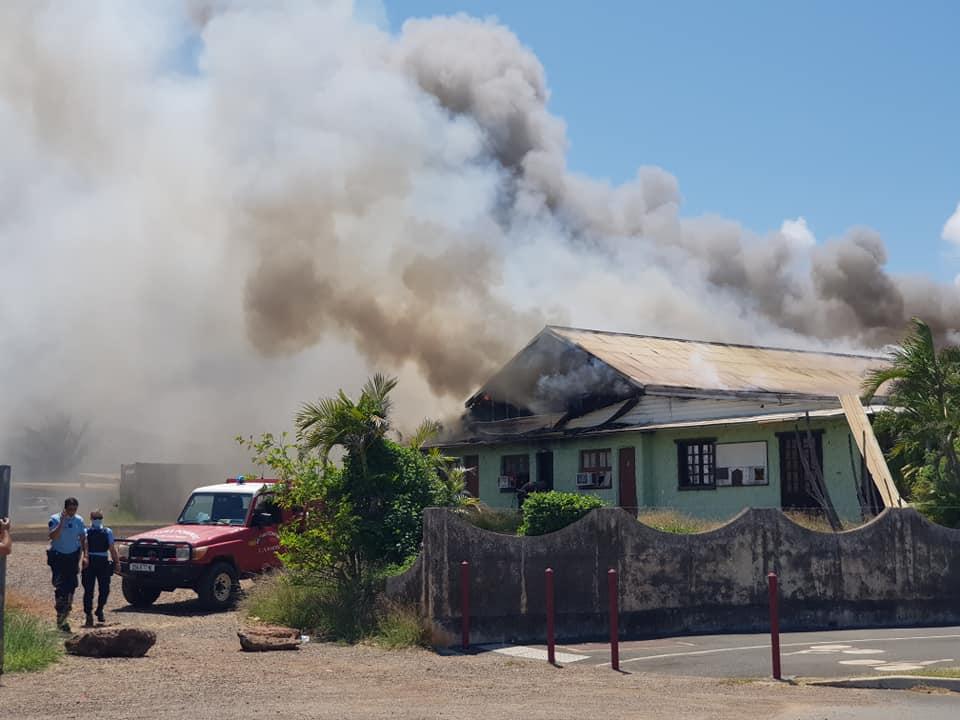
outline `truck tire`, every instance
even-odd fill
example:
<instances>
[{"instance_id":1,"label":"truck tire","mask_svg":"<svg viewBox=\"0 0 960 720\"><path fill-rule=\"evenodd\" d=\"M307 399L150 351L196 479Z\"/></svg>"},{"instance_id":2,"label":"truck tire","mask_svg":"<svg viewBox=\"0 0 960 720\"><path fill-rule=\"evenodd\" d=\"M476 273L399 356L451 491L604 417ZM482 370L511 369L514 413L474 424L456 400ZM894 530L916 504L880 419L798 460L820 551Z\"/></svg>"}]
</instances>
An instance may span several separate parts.
<instances>
[{"instance_id":1,"label":"truck tire","mask_svg":"<svg viewBox=\"0 0 960 720\"><path fill-rule=\"evenodd\" d=\"M211 610L222 610L230 607L235 597L235 589L238 584L237 574L233 566L226 562L218 562L213 564L201 578L197 586L197 591L200 603L203 608Z\"/></svg>"},{"instance_id":2,"label":"truck tire","mask_svg":"<svg viewBox=\"0 0 960 720\"><path fill-rule=\"evenodd\" d=\"M156 601L161 593L161 589L154 587L144 585L133 578L125 578L122 579L121 589L124 597L130 605L139 608L148 607Z\"/></svg>"}]
</instances>

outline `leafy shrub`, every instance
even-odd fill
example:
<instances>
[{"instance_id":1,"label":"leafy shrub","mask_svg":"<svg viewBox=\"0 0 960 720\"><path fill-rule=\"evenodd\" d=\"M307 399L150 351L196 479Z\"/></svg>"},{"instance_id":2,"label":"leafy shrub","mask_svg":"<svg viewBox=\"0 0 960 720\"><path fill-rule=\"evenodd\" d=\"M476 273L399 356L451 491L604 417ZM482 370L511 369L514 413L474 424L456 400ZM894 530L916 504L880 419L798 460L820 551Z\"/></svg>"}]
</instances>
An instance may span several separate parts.
<instances>
[{"instance_id":1,"label":"leafy shrub","mask_svg":"<svg viewBox=\"0 0 960 720\"><path fill-rule=\"evenodd\" d=\"M601 507L604 503L597 497L590 495L550 491L551 492L533 493L527 498L522 509L523 520L518 529L518 535L540 535L556 531L580 519L593 509Z\"/></svg>"},{"instance_id":2,"label":"leafy shrub","mask_svg":"<svg viewBox=\"0 0 960 720\"><path fill-rule=\"evenodd\" d=\"M409 556L418 552L422 537L423 510L428 507L443 504L445 489L428 457L418 450L401 445L388 439L380 439L370 443L364 456L348 454L345 458L339 485L332 487L328 499L348 501L356 520L354 546L360 555L375 565L401 563Z\"/></svg>"},{"instance_id":3,"label":"leafy shrub","mask_svg":"<svg viewBox=\"0 0 960 720\"><path fill-rule=\"evenodd\" d=\"M436 451L423 452L423 442L440 427L434 422L424 422L410 447L389 439L391 401L389 396L397 380L377 373L365 385L357 401L341 391L335 396L304 404L297 416L297 444L289 444L286 435L236 438L254 453L253 465L267 468L282 481L277 487L278 504L297 513L297 521L280 527L281 560L289 573L251 600L248 613L271 621L312 630L332 639L355 641L372 633L377 625L376 600L386 577L402 571L419 552L424 508L441 505L461 507L468 504L462 493L462 473L450 473L449 460ZM330 460L330 453L335 447L344 450L340 464Z\"/></svg>"},{"instance_id":4,"label":"leafy shrub","mask_svg":"<svg viewBox=\"0 0 960 720\"><path fill-rule=\"evenodd\" d=\"M62 639L52 624L44 621L20 608L7 605L4 615L4 671L9 673L40 670L57 660L62 652Z\"/></svg>"}]
</instances>

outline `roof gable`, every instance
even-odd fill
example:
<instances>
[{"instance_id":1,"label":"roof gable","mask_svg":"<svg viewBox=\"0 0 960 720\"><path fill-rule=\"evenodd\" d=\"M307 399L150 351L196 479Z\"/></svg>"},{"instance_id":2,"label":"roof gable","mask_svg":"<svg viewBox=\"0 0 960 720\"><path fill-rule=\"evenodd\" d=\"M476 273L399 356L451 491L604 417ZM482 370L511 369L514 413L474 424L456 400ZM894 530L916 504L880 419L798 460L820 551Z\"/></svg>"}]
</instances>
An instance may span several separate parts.
<instances>
[{"instance_id":1,"label":"roof gable","mask_svg":"<svg viewBox=\"0 0 960 720\"><path fill-rule=\"evenodd\" d=\"M612 368L636 386L647 391L700 391L711 393L796 395L826 397L859 392L862 381L869 371L887 366L882 357L716 343L551 326L544 331L583 350Z\"/></svg>"}]
</instances>

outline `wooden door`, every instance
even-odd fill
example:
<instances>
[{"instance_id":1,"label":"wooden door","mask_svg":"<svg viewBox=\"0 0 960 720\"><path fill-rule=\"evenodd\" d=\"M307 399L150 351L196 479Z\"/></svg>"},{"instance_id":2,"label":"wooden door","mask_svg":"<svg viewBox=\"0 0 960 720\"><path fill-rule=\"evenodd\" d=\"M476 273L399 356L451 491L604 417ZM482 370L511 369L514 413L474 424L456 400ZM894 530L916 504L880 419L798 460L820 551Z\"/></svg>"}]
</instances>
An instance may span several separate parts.
<instances>
[{"instance_id":1,"label":"wooden door","mask_svg":"<svg viewBox=\"0 0 960 720\"><path fill-rule=\"evenodd\" d=\"M620 506L635 514L638 509L635 462L635 448L631 447L619 448L618 460L619 492L619 502Z\"/></svg>"},{"instance_id":2,"label":"wooden door","mask_svg":"<svg viewBox=\"0 0 960 720\"><path fill-rule=\"evenodd\" d=\"M805 434L802 430L798 441L798 434L791 432L779 434L781 499L781 508L811 511L823 510L811 494L810 481L805 473L800 455L800 446L802 442L809 466L814 464L814 457ZM823 470L822 434L818 432L813 434L816 461Z\"/></svg>"},{"instance_id":3,"label":"wooden door","mask_svg":"<svg viewBox=\"0 0 960 720\"><path fill-rule=\"evenodd\" d=\"M540 490L545 491L553 490L554 483L553 460L553 453L550 451L537 452L536 459L536 479Z\"/></svg>"},{"instance_id":4,"label":"wooden door","mask_svg":"<svg viewBox=\"0 0 960 720\"><path fill-rule=\"evenodd\" d=\"M473 498L479 498L479 455L468 455L463 457L462 462L465 473L465 489Z\"/></svg>"}]
</instances>

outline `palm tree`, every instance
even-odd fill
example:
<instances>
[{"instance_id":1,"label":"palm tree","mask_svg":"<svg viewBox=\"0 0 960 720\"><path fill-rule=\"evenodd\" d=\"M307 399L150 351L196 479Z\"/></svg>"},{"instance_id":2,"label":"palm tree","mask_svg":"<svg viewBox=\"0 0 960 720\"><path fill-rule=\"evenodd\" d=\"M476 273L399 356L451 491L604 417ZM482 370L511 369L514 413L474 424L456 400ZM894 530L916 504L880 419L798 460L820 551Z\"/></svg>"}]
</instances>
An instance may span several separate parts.
<instances>
[{"instance_id":1,"label":"palm tree","mask_svg":"<svg viewBox=\"0 0 960 720\"><path fill-rule=\"evenodd\" d=\"M871 372L864 381L863 390L866 400L872 399L884 384L889 383L888 402L895 410L884 413L880 422L891 431L894 443L889 456L902 462L904 480L910 483L924 467L944 461L946 489L950 494L960 490L960 462L957 451L958 433L960 429L960 347L948 346L937 351L930 327L918 318L911 320L909 331L901 345L889 354L890 366Z\"/></svg>"},{"instance_id":2,"label":"palm tree","mask_svg":"<svg viewBox=\"0 0 960 720\"><path fill-rule=\"evenodd\" d=\"M447 456L436 446L425 449L426 445L440 436L444 427L439 421L428 418L423 420L408 440L408 446L423 453L443 485L445 494L444 505L460 509L468 509L477 506L479 501L468 493L466 487L466 469L459 465L456 458Z\"/></svg>"},{"instance_id":3,"label":"palm tree","mask_svg":"<svg viewBox=\"0 0 960 720\"><path fill-rule=\"evenodd\" d=\"M365 466L366 451L372 443L384 437L390 428L390 416L392 405L390 394L397 384L397 379L378 373L366 382L357 401L350 398L341 389L335 397L322 398L315 403L304 403L296 416L297 436L301 448L306 451L317 450L325 463L333 447L341 446L349 453L356 455Z\"/></svg>"},{"instance_id":4,"label":"palm tree","mask_svg":"<svg viewBox=\"0 0 960 720\"><path fill-rule=\"evenodd\" d=\"M17 461L33 479L56 480L66 479L76 469L86 456L89 448L87 435L89 424L85 422L75 425L73 419L67 413L61 412L45 419L39 426L26 427L21 431L12 446Z\"/></svg>"}]
</instances>

